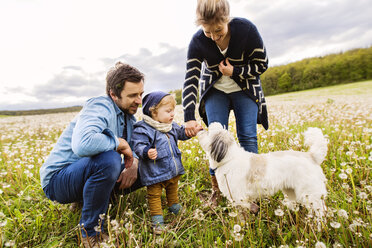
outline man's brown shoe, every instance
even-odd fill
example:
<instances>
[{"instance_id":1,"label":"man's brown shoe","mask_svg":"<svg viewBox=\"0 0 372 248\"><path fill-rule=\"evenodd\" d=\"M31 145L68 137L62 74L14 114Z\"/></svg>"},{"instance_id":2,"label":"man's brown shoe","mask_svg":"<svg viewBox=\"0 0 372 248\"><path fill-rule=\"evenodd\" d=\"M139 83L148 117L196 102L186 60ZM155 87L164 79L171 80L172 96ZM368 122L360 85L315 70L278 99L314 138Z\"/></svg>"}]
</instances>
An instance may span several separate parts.
<instances>
[{"instance_id":1,"label":"man's brown shoe","mask_svg":"<svg viewBox=\"0 0 372 248\"><path fill-rule=\"evenodd\" d=\"M84 247L85 248L98 248L100 247L100 243L107 242L109 241L109 236L106 234L102 233L100 236L96 236L84 237L82 239L82 243Z\"/></svg>"}]
</instances>

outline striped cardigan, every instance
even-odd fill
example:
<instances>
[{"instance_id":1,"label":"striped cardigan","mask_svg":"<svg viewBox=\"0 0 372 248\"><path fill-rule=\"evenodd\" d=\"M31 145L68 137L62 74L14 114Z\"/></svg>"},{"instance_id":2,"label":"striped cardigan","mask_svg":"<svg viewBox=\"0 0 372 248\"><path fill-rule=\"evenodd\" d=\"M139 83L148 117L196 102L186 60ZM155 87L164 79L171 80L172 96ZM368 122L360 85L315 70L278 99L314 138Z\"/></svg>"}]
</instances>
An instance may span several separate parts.
<instances>
[{"instance_id":1,"label":"striped cardigan","mask_svg":"<svg viewBox=\"0 0 372 248\"><path fill-rule=\"evenodd\" d=\"M225 58L222 54L213 40L205 36L201 29L195 33L189 45L187 56L187 69L182 94L185 121L195 120L195 109L197 98L198 89L200 85L200 96L199 113L205 123L208 124L205 110L204 97L214 84L222 75L218 68L219 63L226 58L234 67L232 78L248 96L256 102L259 108L257 120L257 123L262 124L265 129L268 129L268 120L266 104L259 76L266 71L268 64L268 60L263 42L259 33L255 25L248 20L243 18L234 18L229 22L230 28L231 36Z\"/></svg>"}]
</instances>

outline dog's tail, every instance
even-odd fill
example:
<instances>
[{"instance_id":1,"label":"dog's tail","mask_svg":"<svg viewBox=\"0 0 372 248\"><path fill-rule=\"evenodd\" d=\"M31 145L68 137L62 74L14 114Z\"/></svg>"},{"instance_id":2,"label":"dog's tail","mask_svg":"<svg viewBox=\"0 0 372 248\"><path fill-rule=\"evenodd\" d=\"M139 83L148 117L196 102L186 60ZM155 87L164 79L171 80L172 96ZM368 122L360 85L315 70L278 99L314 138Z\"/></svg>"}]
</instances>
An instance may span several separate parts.
<instances>
[{"instance_id":1,"label":"dog's tail","mask_svg":"<svg viewBox=\"0 0 372 248\"><path fill-rule=\"evenodd\" d=\"M310 148L309 152L312 156L315 162L320 165L322 163L325 158L327 154L327 146L328 142L326 138L324 136L321 130L322 129L317 128L309 127L304 134L305 144L306 145L310 146Z\"/></svg>"}]
</instances>

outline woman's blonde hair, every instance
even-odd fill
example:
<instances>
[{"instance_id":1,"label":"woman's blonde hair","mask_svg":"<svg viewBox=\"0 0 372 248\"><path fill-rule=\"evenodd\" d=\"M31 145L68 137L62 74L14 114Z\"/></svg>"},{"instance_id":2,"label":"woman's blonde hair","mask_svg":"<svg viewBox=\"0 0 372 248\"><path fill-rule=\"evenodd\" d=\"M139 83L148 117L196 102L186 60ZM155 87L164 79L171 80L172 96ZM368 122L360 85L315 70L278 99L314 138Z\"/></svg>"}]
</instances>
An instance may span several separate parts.
<instances>
[{"instance_id":1,"label":"woman's blonde hair","mask_svg":"<svg viewBox=\"0 0 372 248\"><path fill-rule=\"evenodd\" d=\"M227 0L198 0L197 4L196 13L196 23L198 26L201 25L208 24L225 23L229 22L230 18L230 9L229 4Z\"/></svg>"},{"instance_id":2,"label":"woman's blonde hair","mask_svg":"<svg viewBox=\"0 0 372 248\"><path fill-rule=\"evenodd\" d=\"M170 104L174 109L176 105L176 101L172 95L166 95L166 96L162 98L160 102L155 106L150 107L149 110L152 116L155 113L157 113L159 108L162 106Z\"/></svg>"}]
</instances>

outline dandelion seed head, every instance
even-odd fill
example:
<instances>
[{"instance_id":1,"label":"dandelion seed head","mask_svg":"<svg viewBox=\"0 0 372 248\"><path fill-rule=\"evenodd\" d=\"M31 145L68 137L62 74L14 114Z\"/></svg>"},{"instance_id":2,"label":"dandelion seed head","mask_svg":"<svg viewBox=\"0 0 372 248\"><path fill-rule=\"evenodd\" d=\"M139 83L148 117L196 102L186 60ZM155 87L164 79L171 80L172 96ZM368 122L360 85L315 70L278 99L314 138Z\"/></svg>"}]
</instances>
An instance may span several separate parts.
<instances>
[{"instance_id":1,"label":"dandelion seed head","mask_svg":"<svg viewBox=\"0 0 372 248\"><path fill-rule=\"evenodd\" d=\"M113 230L116 231L118 230L120 226L117 220L115 219L113 220L111 220L110 223L112 227Z\"/></svg>"},{"instance_id":2,"label":"dandelion seed head","mask_svg":"<svg viewBox=\"0 0 372 248\"><path fill-rule=\"evenodd\" d=\"M3 189L10 188L12 186L9 184L3 184Z\"/></svg>"},{"instance_id":3,"label":"dandelion seed head","mask_svg":"<svg viewBox=\"0 0 372 248\"><path fill-rule=\"evenodd\" d=\"M237 213L235 212L229 212L229 216L233 218L236 217L237 217Z\"/></svg>"},{"instance_id":4,"label":"dandelion seed head","mask_svg":"<svg viewBox=\"0 0 372 248\"><path fill-rule=\"evenodd\" d=\"M6 226L7 222L7 220L3 221L0 222L0 227L2 227Z\"/></svg>"},{"instance_id":5,"label":"dandelion seed head","mask_svg":"<svg viewBox=\"0 0 372 248\"><path fill-rule=\"evenodd\" d=\"M351 188L350 187L347 183L343 183L342 185L342 189L343 188L347 190Z\"/></svg>"},{"instance_id":6,"label":"dandelion seed head","mask_svg":"<svg viewBox=\"0 0 372 248\"><path fill-rule=\"evenodd\" d=\"M364 192L360 192L358 196L359 196L360 199L364 199L363 200L368 198L368 194Z\"/></svg>"},{"instance_id":7,"label":"dandelion seed head","mask_svg":"<svg viewBox=\"0 0 372 248\"><path fill-rule=\"evenodd\" d=\"M365 189L370 192L372 191L372 185L369 185L365 186Z\"/></svg>"},{"instance_id":8,"label":"dandelion seed head","mask_svg":"<svg viewBox=\"0 0 372 248\"><path fill-rule=\"evenodd\" d=\"M235 233L236 233L240 232L242 228L241 227L239 224L235 224L237 225L234 225L233 229Z\"/></svg>"},{"instance_id":9,"label":"dandelion seed head","mask_svg":"<svg viewBox=\"0 0 372 248\"><path fill-rule=\"evenodd\" d=\"M99 226L95 226L94 229L96 232L101 232L101 227Z\"/></svg>"},{"instance_id":10,"label":"dandelion seed head","mask_svg":"<svg viewBox=\"0 0 372 248\"><path fill-rule=\"evenodd\" d=\"M340 173L339 176L339 178L343 179L347 179L347 175L344 173Z\"/></svg>"},{"instance_id":11,"label":"dandelion seed head","mask_svg":"<svg viewBox=\"0 0 372 248\"><path fill-rule=\"evenodd\" d=\"M6 242L5 245L7 247L13 247L15 245L15 241L11 240L10 240Z\"/></svg>"},{"instance_id":12,"label":"dandelion seed head","mask_svg":"<svg viewBox=\"0 0 372 248\"><path fill-rule=\"evenodd\" d=\"M337 222L332 222L331 221L330 226L336 229L340 228L341 226L341 224Z\"/></svg>"},{"instance_id":13,"label":"dandelion seed head","mask_svg":"<svg viewBox=\"0 0 372 248\"><path fill-rule=\"evenodd\" d=\"M284 215L284 211L281 209L276 209L274 212L276 216L280 216L280 217Z\"/></svg>"},{"instance_id":14,"label":"dandelion seed head","mask_svg":"<svg viewBox=\"0 0 372 248\"><path fill-rule=\"evenodd\" d=\"M326 248L326 245L322 242L318 241L315 245L315 248Z\"/></svg>"},{"instance_id":15,"label":"dandelion seed head","mask_svg":"<svg viewBox=\"0 0 372 248\"><path fill-rule=\"evenodd\" d=\"M34 167L34 165L32 164L28 164L26 167L29 169L33 169Z\"/></svg>"},{"instance_id":16,"label":"dandelion seed head","mask_svg":"<svg viewBox=\"0 0 372 248\"><path fill-rule=\"evenodd\" d=\"M336 241L333 245L333 248L343 248L343 247L340 243Z\"/></svg>"},{"instance_id":17,"label":"dandelion seed head","mask_svg":"<svg viewBox=\"0 0 372 248\"><path fill-rule=\"evenodd\" d=\"M125 214L128 216L130 216L134 214L134 212L130 209L129 208Z\"/></svg>"},{"instance_id":18,"label":"dandelion seed head","mask_svg":"<svg viewBox=\"0 0 372 248\"><path fill-rule=\"evenodd\" d=\"M126 223L125 225L125 229L127 229L129 231L133 230L132 229L132 224L130 223Z\"/></svg>"},{"instance_id":19,"label":"dandelion seed head","mask_svg":"<svg viewBox=\"0 0 372 248\"><path fill-rule=\"evenodd\" d=\"M198 209L196 209L194 213L193 218L197 220L204 220L204 214L202 210Z\"/></svg>"},{"instance_id":20,"label":"dandelion seed head","mask_svg":"<svg viewBox=\"0 0 372 248\"><path fill-rule=\"evenodd\" d=\"M341 217L347 219L348 219L348 215L347 211L343 209L339 209L337 213L339 217Z\"/></svg>"},{"instance_id":21,"label":"dandelion seed head","mask_svg":"<svg viewBox=\"0 0 372 248\"><path fill-rule=\"evenodd\" d=\"M156 237L156 242L155 240L156 244L160 245L163 244L164 240L163 238L159 237L157 239Z\"/></svg>"},{"instance_id":22,"label":"dandelion seed head","mask_svg":"<svg viewBox=\"0 0 372 248\"><path fill-rule=\"evenodd\" d=\"M237 241L239 242L242 241L244 237L245 236L240 233L234 233L233 236L236 242Z\"/></svg>"}]
</instances>

